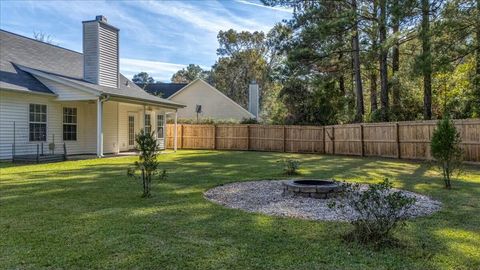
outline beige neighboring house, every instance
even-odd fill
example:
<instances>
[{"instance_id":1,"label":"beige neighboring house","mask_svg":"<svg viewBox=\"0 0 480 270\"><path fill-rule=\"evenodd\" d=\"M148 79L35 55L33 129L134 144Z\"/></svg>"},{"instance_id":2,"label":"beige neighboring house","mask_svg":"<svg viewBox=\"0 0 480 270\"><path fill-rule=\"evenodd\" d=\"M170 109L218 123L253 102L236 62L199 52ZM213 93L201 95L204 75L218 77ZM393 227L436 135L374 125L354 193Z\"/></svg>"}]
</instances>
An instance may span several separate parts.
<instances>
[{"instance_id":1,"label":"beige neighboring house","mask_svg":"<svg viewBox=\"0 0 480 270\"><path fill-rule=\"evenodd\" d=\"M201 111L198 114L199 119L232 120L239 121L243 119L248 119L255 118L255 115L251 113L247 110L208 83L201 79L197 79L188 84L168 83L158 83L145 85L138 85L146 91L154 95L162 97L174 102L186 105L185 108L178 109L178 117L182 119L197 119L197 110Z\"/></svg>"},{"instance_id":2,"label":"beige neighboring house","mask_svg":"<svg viewBox=\"0 0 480 270\"><path fill-rule=\"evenodd\" d=\"M165 136L166 114L174 114L185 105L148 94L119 72L119 29L109 24L104 16L98 16L93 20L83 22L83 53L42 42L0 29L0 159L27 159L31 156L36 157L38 163L39 156L56 155L62 152L64 157L71 154L95 154L100 157L107 153L117 153L135 148L135 135L142 129L154 133L161 148L165 146Z\"/></svg>"}]
</instances>

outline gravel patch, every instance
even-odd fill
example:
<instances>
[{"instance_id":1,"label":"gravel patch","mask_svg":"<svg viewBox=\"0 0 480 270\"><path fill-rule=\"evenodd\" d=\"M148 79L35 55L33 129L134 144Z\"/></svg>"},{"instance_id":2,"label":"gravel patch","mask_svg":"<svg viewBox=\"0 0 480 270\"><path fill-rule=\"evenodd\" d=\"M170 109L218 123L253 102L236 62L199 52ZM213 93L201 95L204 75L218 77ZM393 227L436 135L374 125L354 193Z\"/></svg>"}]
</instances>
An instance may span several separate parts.
<instances>
[{"instance_id":1,"label":"gravel patch","mask_svg":"<svg viewBox=\"0 0 480 270\"><path fill-rule=\"evenodd\" d=\"M209 190L204 193L206 199L225 206L231 208L244 210L248 212L255 212L270 215L315 220L346 221L355 217L353 212L349 215L341 215L334 209L328 207L328 203L339 198L320 199L310 198L283 194L282 180L266 180L262 181L239 182L216 187ZM400 190L404 194L415 198L417 203L408 210L408 214L411 218L415 217L429 215L437 211L441 208L441 203L426 196L408 191Z\"/></svg>"}]
</instances>

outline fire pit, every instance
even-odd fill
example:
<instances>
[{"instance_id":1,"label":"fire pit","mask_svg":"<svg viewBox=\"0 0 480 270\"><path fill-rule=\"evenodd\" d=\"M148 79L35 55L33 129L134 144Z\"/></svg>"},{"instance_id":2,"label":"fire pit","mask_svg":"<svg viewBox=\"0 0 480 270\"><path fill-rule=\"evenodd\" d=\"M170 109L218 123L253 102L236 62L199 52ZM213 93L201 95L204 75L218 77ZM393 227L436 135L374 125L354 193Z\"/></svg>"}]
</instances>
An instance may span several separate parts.
<instances>
[{"instance_id":1,"label":"fire pit","mask_svg":"<svg viewBox=\"0 0 480 270\"><path fill-rule=\"evenodd\" d=\"M334 197L338 193L342 191L342 187L335 181L330 179L324 180L307 179L305 180L289 180L283 182L283 190L284 194L289 194L301 196L308 197L323 199Z\"/></svg>"}]
</instances>

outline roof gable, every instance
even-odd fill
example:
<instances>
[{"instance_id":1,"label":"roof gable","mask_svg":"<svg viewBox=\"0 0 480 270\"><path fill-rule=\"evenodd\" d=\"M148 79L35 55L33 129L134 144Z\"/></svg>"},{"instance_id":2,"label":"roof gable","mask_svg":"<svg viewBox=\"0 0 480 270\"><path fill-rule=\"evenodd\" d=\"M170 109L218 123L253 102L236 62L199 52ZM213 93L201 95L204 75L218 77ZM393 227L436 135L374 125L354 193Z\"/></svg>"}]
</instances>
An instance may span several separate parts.
<instances>
[{"instance_id":1,"label":"roof gable","mask_svg":"<svg viewBox=\"0 0 480 270\"><path fill-rule=\"evenodd\" d=\"M52 76L63 83L68 85L73 84L79 87L90 89L109 95L148 101L156 103L161 103L176 107L183 107L183 105L164 99L150 95L136 85L121 74L119 74L119 86L115 88L102 86L90 83L83 79L83 54L74 51L50 44L34 40L30 38L9 32L0 29L0 88L5 89L32 92L53 94L55 93L39 81L35 76L42 75ZM42 72L33 76L32 71Z\"/></svg>"},{"instance_id":2,"label":"roof gable","mask_svg":"<svg viewBox=\"0 0 480 270\"><path fill-rule=\"evenodd\" d=\"M198 84L202 84L206 86L211 91L220 96L227 102L238 108L244 112L251 116L251 118L255 118L256 117L247 110L233 100L217 89L208 83L203 80L199 78L192 81L192 82L173 94L168 99L173 100L171 99L175 97L182 93L188 92L189 91L193 91L190 89L194 89L193 85Z\"/></svg>"}]
</instances>

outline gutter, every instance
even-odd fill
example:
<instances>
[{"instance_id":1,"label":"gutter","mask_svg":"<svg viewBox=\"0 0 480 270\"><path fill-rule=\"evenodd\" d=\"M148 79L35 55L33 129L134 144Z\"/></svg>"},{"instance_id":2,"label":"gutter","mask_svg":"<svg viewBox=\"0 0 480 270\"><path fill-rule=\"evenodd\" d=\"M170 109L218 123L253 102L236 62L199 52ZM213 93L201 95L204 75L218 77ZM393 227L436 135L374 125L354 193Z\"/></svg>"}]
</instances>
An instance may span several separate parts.
<instances>
[{"instance_id":1,"label":"gutter","mask_svg":"<svg viewBox=\"0 0 480 270\"><path fill-rule=\"evenodd\" d=\"M171 109L175 109L182 108L186 107L186 105L180 104L177 105L169 103L164 103L159 101L157 102L151 100L141 99L142 98L127 97L120 95L109 94L109 96L114 98L114 100L126 102L124 103L131 103L132 100L136 100L137 101L141 104L145 104L157 106L161 105L162 106Z\"/></svg>"},{"instance_id":2,"label":"gutter","mask_svg":"<svg viewBox=\"0 0 480 270\"><path fill-rule=\"evenodd\" d=\"M25 94L43 95L48 96L55 97L59 96L57 94L53 93L48 93L40 92L32 90L22 90L18 89L4 88L0 88L0 90L8 91Z\"/></svg>"}]
</instances>

